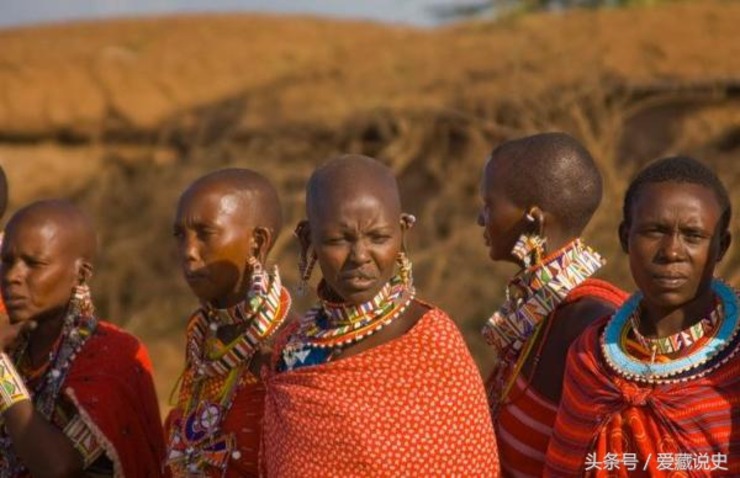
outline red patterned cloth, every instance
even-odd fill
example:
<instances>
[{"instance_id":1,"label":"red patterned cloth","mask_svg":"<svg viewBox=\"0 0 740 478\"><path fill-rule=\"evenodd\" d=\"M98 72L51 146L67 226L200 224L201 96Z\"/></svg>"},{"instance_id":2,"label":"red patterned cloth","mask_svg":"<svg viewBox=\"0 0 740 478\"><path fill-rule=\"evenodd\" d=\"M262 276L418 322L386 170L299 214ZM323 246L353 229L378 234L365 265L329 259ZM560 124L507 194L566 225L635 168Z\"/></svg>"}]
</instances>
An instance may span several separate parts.
<instances>
[{"instance_id":1,"label":"red patterned cloth","mask_svg":"<svg viewBox=\"0 0 740 478\"><path fill-rule=\"evenodd\" d=\"M502 470L506 476L517 477L541 477L545 464L545 456L558 410L557 404L537 393L531 385L527 386L527 381L520 374L508 396L514 399L501 407L494 422L496 431ZM598 299L617 307L628 297L625 292L609 283L595 279L587 279L568 294L560 306L573 303L583 299ZM558 308L548 320L558 320ZM539 366L547 366L542 362Z\"/></svg>"},{"instance_id":2,"label":"red patterned cloth","mask_svg":"<svg viewBox=\"0 0 740 478\"><path fill-rule=\"evenodd\" d=\"M234 436L236 455L230 456L225 472L215 467L209 467L201 473L206 477L220 478L255 477L259 476L258 459L261 435L261 425L264 397L264 388L261 381L247 371L242 376L230 408L225 416L221 426L224 435ZM183 417L183 408L177 407L170 412L165 423L165 436L172 436L172 427L181 425ZM165 476L173 476L172 471L167 466ZM192 388L183 386L184 391Z\"/></svg>"},{"instance_id":3,"label":"red patterned cloth","mask_svg":"<svg viewBox=\"0 0 740 478\"><path fill-rule=\"evenodd\" d=\"M600 337L608 317L591 325L569 350L562 398L551 443L548 449L545 477L574 477L579 476L616 477L650 476L655 477L691 477L740 476L740 370L736 357L707 375L676 384L645 385L623 379L608 367L601 352ZM691 466L679 465L679 459L692 461ZM729 345L737 350L738 342Z\"/></svg>"},{"instance_id":4,"label":"red patterned cloth","mask_svg":"<svg viewBox=\"0 0 740 478\"><path fill-rule=\"evenodd\" d=\"M434 309L426 313L410 331L395 340L350 357L273 375L268 378L265 406L263 448L264 469L268 477L361 477L439 476L494 477L499 475L497 450L483 385L478 371L456 326L442 310Z\"/></svg>"},{"instance_id":5,"label":"red patterned cloth","mask_svg":"<svg viewBox=\"0 0 740 478\"><path fill-rule=\"evenodd\" d=\"M64 393L74 404L81 417L94 433L105 449L106 454L113 463L115 477L140 478L160 477L165 448L158 403L152 378L152 366L146 349L135 337L108 323L100 322L95 333L86 343L74 361L63 387Z\"/></svg>"}]
</instances>

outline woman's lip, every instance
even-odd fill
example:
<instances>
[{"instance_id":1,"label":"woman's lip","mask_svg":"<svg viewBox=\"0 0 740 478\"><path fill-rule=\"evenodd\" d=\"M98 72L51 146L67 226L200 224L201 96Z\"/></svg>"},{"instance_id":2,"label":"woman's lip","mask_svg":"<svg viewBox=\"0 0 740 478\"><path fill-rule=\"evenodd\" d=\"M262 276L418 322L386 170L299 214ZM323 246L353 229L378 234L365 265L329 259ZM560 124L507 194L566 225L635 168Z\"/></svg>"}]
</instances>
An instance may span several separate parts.
<instances>
[{"instance_id":1,"label":"woman's lip","mask_svg":"<svg viewBox=\"0 0 740 478\"><path fill-rule=\"evenodd\" d=\"M349 276L342 279L343 282L357 289L361 289L365 288L373 283L374 279L363 276Z\"/></svg>"},{"instance_id":2,"label":"woman's lip","mask_svg":"<svg viewBox=\"0 0 740 478\"><path fill-rule=\"evenodd\" d=\"M195 271L185 271L184 275L186 280L189 282L195 282L200 281L206 278L207 275L203 272Z\"/></svg>"},{"instance_id":3,"label":"woman's lip","mask_svg":"<svg viewBox=\"0 0 740 478\"><path fill-rule=\"evenodd\" d=\"M28 299L26 297L22 296L16 296L12 297L8 297L4 299L4 303L6 307L12 308L26 303Z\"/></svg>"},{"instance_id":4,"label":"woman's lip","mask_svg":"<svg viewBox=\"0 0 740 478\"><path fill-rule=\"evenodd\" d=\"M657 275L653 277L653 282L665 288L675 288L679 287L685 283L689 279L685 276Z\"/></svg>"}]
</instances>

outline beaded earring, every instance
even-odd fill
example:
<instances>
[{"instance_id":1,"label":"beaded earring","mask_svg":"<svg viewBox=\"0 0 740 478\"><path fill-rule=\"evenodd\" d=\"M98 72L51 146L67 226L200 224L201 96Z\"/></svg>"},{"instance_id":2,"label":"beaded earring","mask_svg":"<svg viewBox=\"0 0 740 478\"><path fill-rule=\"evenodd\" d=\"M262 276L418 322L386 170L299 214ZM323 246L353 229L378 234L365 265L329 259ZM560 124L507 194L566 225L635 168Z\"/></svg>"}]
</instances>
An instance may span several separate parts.
<instances>
[{"instance_id":1,"label":"beaded earring","mask_svg":"<svg viewBox=\"0 0 740 478\"><path fill-rule=\"evenodd\" d=\"M248 259L247 263L250 269L250 285L247 299L252 307L256 307L268 291L270 279L262 264L257 257L253 255Z\"/></svg>"},{"instance_id":2,"label":"beaded earring","mask_svg":"<svg viewBox=\"0 0 740 478\"><path fill-rule=\"evenodd\" d=\"M511 254L522 262L526 268L540 263L544 254L544 247L546 242L546 238L544 238L537 233L522 233L517 240L511 252ZM535 219L531 213L527 213L525 217L528 222L534 223Z\"/></svg>"},{"instance_id":3,"label":"beaded earring","mask_svg":"<svg viewBox=\"0 0 740 478\"><path fill-rule=\"evenodd\" d=\"M298 270L300 278L296 293L303 298L307 293L308 287L308 283L318 258L315 252L312 249L310 254L305 250L302 249L299 258Z\"/></svg>"},{"instance_id":4,"label":"beaded earring","mask_svg":"<svg viewBox=\"0 0 740 478\"><path fill-rule=\"evenodd\" d=\"M93 315L95 311L91 296L91 291L85 279L80 279L79 283L73 287L71 300L70 301L70 309L72 313L67 315L64 322L73 321L78 317L89 317ZM70 322L69 326L73 326L74 324Z\"/></svg>"},{"instance_id":5,"label":"beaded earring","mask_svg":"<svg viewBox=\"0 0 740 478\"><path fill-rule=\"evenodd\" d=\"M409 259L404 250L398 253L396 260L399 270L399 275L403 283L408 287L413 286L413 276L412 263Z\"/></svg>"},{"instance_id":6,"label":"beaded earring","mask_svg":"<svg viewBox=\"0 0 740 478\"><path fill-rule=\"evenodd\" d=\"M409 288L413 286L413 278L412 263L408 257L407 252L405 232L413 227L416 222L416 218L414 215L406 213L402 213L400 219L402 231L402 244L401 251L398 253L396 261L399 269L399 275L404 284Z\"/></svg>"}]
</instances>

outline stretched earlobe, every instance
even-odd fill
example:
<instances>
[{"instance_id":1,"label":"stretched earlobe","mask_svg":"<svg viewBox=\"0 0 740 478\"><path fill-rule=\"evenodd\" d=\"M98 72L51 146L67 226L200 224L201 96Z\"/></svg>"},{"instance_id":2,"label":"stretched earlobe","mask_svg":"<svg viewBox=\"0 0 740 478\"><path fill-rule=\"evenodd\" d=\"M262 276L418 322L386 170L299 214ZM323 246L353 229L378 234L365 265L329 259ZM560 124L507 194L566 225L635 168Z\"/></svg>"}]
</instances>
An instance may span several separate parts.
<instances>
[{"instance_id":1,"label":"stretched earlobe","mask_svg":"<svg viewBox=\"0 0 740 478\"><path fill-rule=\"evenodd\" d=\"M545 226L546 220L544 212L537 206L532 206L527 212L525 216L526 221L531 223L535 230L536 235L544 238L546 237L545 230Z\"/></svg>"},{"instance_id":2,"label":"stretched earlobe","mask_svg":"<svg viewBox=\"0 0 740 478\"><path fill-rule=\"evenodd\" d=\"M92 278L93 274L93 267L91 263L83 259L79 259L76 261L77 279L77 283L81 285L86 283Z\"/></svg>"},{"instance_id":3,"label":"stretched earlobe","mask_svg":"<svg viewBox=\"0 0 740 478\"><path fill-rule=\"evenodd\" d=\"M306 250L310 247L311 243L310 234L310 226L309 221L304 219L299 222L296 226L293 233L298 240L300 244L301 248Z\"/></svg>"},{"instance_id":4,"label":"stretched earlobe","mask_svg":"<svg viewBox=\"0 0 740 478\"><path fill-rule=\"evenodd\" d=\"M273 235L271 229L264 227L258 227L254 229L252 236L253 248L252 255L264 264L271 246Z\"/></svg>"},{"instance_id":5,"label":"stretched earlobe","mask_svg":"<svg viewBox=\"0 0 740 478\"><path fill-rule=\"evenodd\" d=\"M400 219L400 223L403 231L409 230L416 224L417 218L413 214L407 213L402 213Z\"/></svg>"}]
</instances>

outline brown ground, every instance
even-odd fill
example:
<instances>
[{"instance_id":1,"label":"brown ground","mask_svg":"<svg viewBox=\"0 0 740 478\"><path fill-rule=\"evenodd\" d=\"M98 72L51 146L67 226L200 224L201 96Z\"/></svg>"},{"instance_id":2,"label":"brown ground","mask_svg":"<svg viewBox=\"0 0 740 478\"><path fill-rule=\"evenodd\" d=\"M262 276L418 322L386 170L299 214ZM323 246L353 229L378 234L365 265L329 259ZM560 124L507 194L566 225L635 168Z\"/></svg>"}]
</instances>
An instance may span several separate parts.
<instances>
[{"instance_id":1,"label":"brown ground","mask_svg":"<svg viewBox=\"0 0 740 478\"><path fill-rule=\"evenodd\" d=\"M145 338L152 350L163 400L182 366L182 326L194 302L179 279L170 244L170 221L179 191L191 180L209 169L235 164L264 170L281 188L290 225L301 216L302 185L314 165L339 151L364 152L388 161L399 173L407 208L422 219L410 243L421 294L446 309L459 321L483 369L491 365L476 331L501 298L501 286L510 269L488 263L476 221L478 176L486 151L500 140L542 130L564 129L580 138L593 151L608 182L605 203L586 234L612 260L605 275L626 287L631 287L614 235L622 192L631 172L647 159L675 152L694 154L713 163L731 189L740 182L740 28L740 3L683 3L659 8L591 11L517 17L496 23L472 23L436 30L387 27L369 23L243 15L197 16L70 25L0 31L0 162L10 174L13 206L44 196L69 195L84 204L97 217L103 247L94 288L103 314ZM286 232L274 253L289 283L295 283L296 246ZM736 284L740 254L732 252L722 268Z\"/></svg>"}]
</instances>

